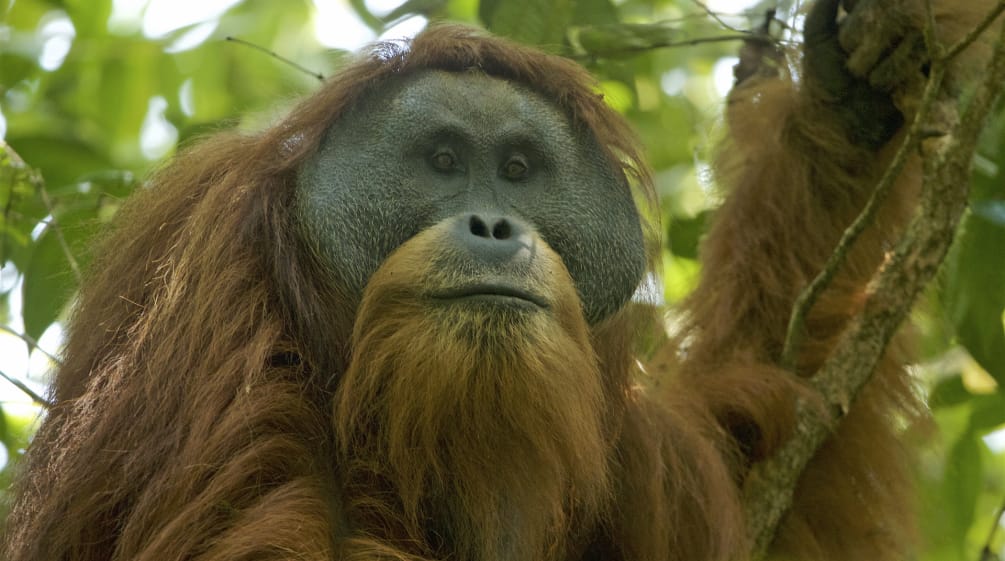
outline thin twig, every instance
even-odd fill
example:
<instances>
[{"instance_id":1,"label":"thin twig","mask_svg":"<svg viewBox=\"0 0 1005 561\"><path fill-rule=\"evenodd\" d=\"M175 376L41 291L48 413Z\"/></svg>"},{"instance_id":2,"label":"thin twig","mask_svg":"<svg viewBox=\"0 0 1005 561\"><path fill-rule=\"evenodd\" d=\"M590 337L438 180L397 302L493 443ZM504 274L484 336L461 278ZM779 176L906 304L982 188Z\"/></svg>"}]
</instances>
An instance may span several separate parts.
<instances>
[{"instance_id":1,"label":"thin twig","mask_svg":"<svg viewBox=\"0 0 1005 561\"><path fill-rule=\"evenodd\" d=\"M78 284L82 282L81 270L64 236L54 211L54 205L46 189L44 179L39 172L27 165L20 156L7 145L3 144L4 150L14 158L16 163L27 171L27 179L40 195L49 215L49 219L46 223L48 228L52 228Z\"/></svg>"},{"instance_id":2,"label":"thin twig","mask_svg":"<svg viewBox=\"0 0 1005 561\"><path fill-rule=\"evenodd\" d=\"M940 151L924 159L924 178L919 211L874 281L861 313L857 315L829 357L809 382L830 406L832 415L821 417L819 409L799 403L794 433L776 454L753 467L747 481L744 501L754 546L751 558L763 559L775 535L779 521L790 508L796 482L811 458L830 435L835 422L841 419L860 390L869 380L890 341L924 288L935 275L947 253L966 207L973 156L983 125L1005 87L1005 34L1004 30L997 42L986 74Z\"/></svg>"},{"instance_id":3,"label":"thin twig","mask_svg":"<svg viewBox=\"0 0 1005 561\"><path fill-rule=\"evenodd\" d=\"M768 40L746 32L736 35L726 35L711 37L705 37L679 41L671 41L663 42L655 41L649 44L642 46L636 46L607 51L592 51L582 54L573 56L574 59L595 59L605 57L626 56L637 53L662 48L671 48L691 46L707 43L713 43L731 41L747 41Z\"/></svg>"},{"instance_id":4,"label":"thin twig","mask_svg":"<svg viewBox=\"0 0 1005 561\"><path fill-rule=\"evenodd\" d=\"M798 296L791 313L780 363L782 367L791 370L795 368L798 351L804 335L806 317L824 290L829 286L845 259L852 245L872 222L878 209L885 200L894 182L904 167L908 156L926 136L921 129L937 93L946 69L946 64L977 38L1005 9L1005 1L1001 2L981 23L950 49L946 50L937 40L935 32L935 20L932 0L925 0L926 18L924 37L932 68L921 103L907 135L862 212L855 221L844 233L837 247L819 274Z\"/></svg>"},{"instance_id":5,"label":"thin twig","mask_svg":"<svg viewBox=\"0 0 1005 561\"><path fill-rule=\"evenodd\" d=\"M54 211L54 206L44 184L38 184L38 188L45 206L49 214L50 218L47 228L51 228L59 243L78 285L82 284L82 278L81 270L74 256L59 224Z\"/></svg>"},{"instance_id":6,"label":"thin twig","mask_svg":"<svg viewBox=\"0 0 1005 561\"><path fill-rule=\"evenodd\" d=\"M870 226L904 167L910 154L914 152L923 138L921 132L936 98L945 74L945 64L938 63L933 65L921 102L906 136L859 216L844 232L836 248L820 272L796 299L791 313L780 363L783 368L794 371L804 334L806 318L820 296L833 280L855 242L864 231Z\"/></svg>"},{"instance_id":7,"label":"thin twig","mask_svg":"<svg viewBox=\"0 0 1005 561\"><path fill-rule=\"evenodd\" d=\"M950 47L946 50L945 58L948 60L953 58L959 54L969 46L986 30L990 27L993 23L1005 10L1005 0L1001 0L998 5L994 8L980 24L968 33L955 44Z\"/></svg>"},{"instance_id":8,"label":"thin twig","mask_svg":"<svg viewBox=\"0 0 1005 561\"><path fill-rule=\"evenodd\" d=\"M232 36L227 36L224 40L232 42L258 50L296 69L321 81L324 81L324 76L319 72L315 72L271 50L251 42Z\"/></svg>"},{"instance_id":9,"label":"thin twig","mask_svg":"<svg viewBox=\"0 0 1005 561\"><path fill-rule=\"evenodd\" d=\"M1003 502L997 510L992 522L991 530L981 550L981 561L988 559L994 559L994 557L991 549L1000 526L1001 520L1005 514L1005 502Z\"/></svg>"},{"instance_id":10,"label":"thin twig","mask_svg":"<svg viewBox=\"0 0 1005 561\"><path fill-rule=\"evenodd\" d=\"M6 325L0 325L0 331L3 331L20 339L32 348L39 351L49 359L58 365L62 362L53 354L40 347L37 340L29 335L17 331Z\"/></svg>"},{"instance_id":11,"label":"thin twig","mask_svg":"<svg viewBox=\"0 0 1005 561\"><path fill-rule=\"evenodd\" d=\"M713 11L705 4L699 0L692 0L692 2L701 8L706 14L717 22L722 26L727 29L734 32L742 33L743 31L728 24L723 20Z\"/></svg>"},{"instance_id":12,"label":"thin twig","mask_svg":"<svg viewBox=\"0 0 1005 561\"><path fill-rule=\"evenodd\" d=\"M936 34L936 22L932 0L925 0L924 4L926 17L926 24L923 30L923 35L929 59L933 61L940 60L942 56L943 45L938 40Z\"/></svg>"},{"instance_id":13,"label":"thin twig","mask_svg":"<svg viewBox=\"0 0 1005 561\"><path fill-rule=\"evenodd\" d=\"M371 12L366 4L365 0L349 0L349 3L359 17L363 22L374 34L379 35L385 30L385 23Z\"/></svg>"},{"instance_id":14,"label":"thin twig","mask_svg":"<svg viewBox=\"0 0 1005 561\"><path fill-rule=\"evenodd\" d=\"M50 408L53 404L41 396L19 380L0 370L0 376L16 387L21 391L30 397L33 401L46 408Z\"/></svg>"}]
</instances>

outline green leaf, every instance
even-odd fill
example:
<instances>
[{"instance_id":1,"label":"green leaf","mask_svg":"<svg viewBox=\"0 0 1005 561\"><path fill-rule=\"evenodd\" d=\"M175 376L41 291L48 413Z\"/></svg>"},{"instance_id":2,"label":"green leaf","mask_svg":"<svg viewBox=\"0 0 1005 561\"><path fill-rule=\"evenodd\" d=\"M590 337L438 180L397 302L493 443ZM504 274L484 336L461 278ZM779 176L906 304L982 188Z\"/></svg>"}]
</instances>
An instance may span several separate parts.
<instances>
[{"instance_id":1,"label":"green leaf","mask_svg":"<svg viewBox=\"0 0 1005 561\"><path fill-rule=\"evenodd\" d=\"M65 249L55 228L50 224L30 249L31 257L24 274L22 289L24 322L26 334L38 339L47 327L58 318L69 302L78 286L78 281L71 267L67 249L80 269L86 269L90 254L86 249L93 241L93 235L99 224L94 198L88 194L75 197L66 197L56 201L55 215L58 225L58 230L66 244Z\"/></svg>"},{"instance_id":2,"label":"green leaf","mask_svg":"<svg viewBox=\"0 0 1005 561\"><path fill-rule=\"evenodd\" d=\"M995 378L999 385L1005 386L1005 329L1002 318L1005 307L1005 253L1001 252L1005 244L1005 227L985 218L981 213L973 212L965 220L962 233L947 264L946 307L960 343L964 345L977 362Z\"/></svg>"},{"instance_id":3,"label":"green leaf","mask_svg":"<svg viewBox=\"0 0 1005 561\"><path fill-rule=\"evenodd\" d=\"M555 0L551 2L542 2L538 0L511 0L497 1L483 2L479 12L480 17L489 29L496 34L503 35L527 44L549 47L553 50L564 43L565 30L573 15L573 0Z\"/></svg>"},{"instance_id":4,"label":"green leaf","mask_svg":"<svg viewBox=\"0 0 1005 561\"><path fill-rule=\"evenodd\" d=\"M25 333L36 339L57 319L72 297L77 286L78 280L70 264L71 257L80 270L86 269L90 254L87 249L93 241L94 233L99 227L98 206L94 200L100 196L92 193L63 197L53 201L54 207L53 211L59 232L63 237L60 241L56 228L49 224L30 248L31 256L25 269L22 289L24 325Z\"/></svg>"},{"instance_id":5,"label":"green leaf","mask_svg":"<svg viewBox=\"0 0 1005 561\"><path fill-rule=\"evenodd\" d=\"M429 17L440 12L446 3L446 0L407 0L382 18L384 23L389 24L398 21L415 14Z\"/></svg>"},{"instance_id":6,"label":"green leaf","mask_svg":"<svg viewBox=\"0 0 1005 561\"><path fill-rule=\"evenodd\" d=\"M383 22L372 13L367 6L365 0L349 0L349 4L360 18L372 31L379 32L383 30Z\"/></svg>"},{"instance_id":7,"label":"green leaf","mask_svg":"<svg viewBox=\"0 0 1005 561\"><path fill-rule=\"evenodd\" d=\"M3 212L0 216L0 264L9 259L22 271L27 263L28 247L31 243L30 232L46 214L45 208L36 192L36 183L40 183L41 179L37 171L27 165L20 156L8 145L0 140L0 208Z\"/></svg>"},{"instance_id":8,"label":"green leaf","mask_svg":"<svg viewBox=\"0 0 1005 561\"><path fill-rule=\"evenodd\" d=\"M0 84L7 90L22 81L30 78L39 71L36 60L19 53L14 52L8 43L0 53Z\"/></svg>"},{"instance_id":9,"label":"green leaf","mask_svg":"<svg viewBox=\"0 0 1005 561\"><path fill-rule=\"evenodd\" d=\"M69 135L41 134L23 136L12 134L7 137L9 143L27 163L40 171L48 188L53 191L57 190L61 187L77 183L83 174L113 167L110 160L92 146Z\"/></svg>"},{"instance_id":10,"label":"green leaf","mask_svg":"<svg viewBox=\"0 0 1005 561\"><path fill-rule=\"evenodd\" d=\"M667 238L671 250L674 255L694 260L698 260L698 249L701 238L705 231L707 221L709 216L709 212L703 212L693 217L682 217L674 216L668 227Z\"/></svg>"},{"instance_id":11,"label":"green leaf","mask_svg":"<svg viewBox=\"0 0 1005 561\"><path fill-rule=\"evenodd\" d=\"M929 407L936 409L960 405L970 400L973 396L966 388L960 375L956 375L949 378L942 380L931 390L928 401Z\"/></svg>"},{"instance_id":12,"label":"green leaf","mask_svg":"<svg viewBox=\"0 0 1005 561\"><path fill-rule=\"evenodd\" d=\"M22 286L23 314L25 333L37 340L51 323L56 321L70 299L76 286L76 281L65 253L53 229L48 228L39 238L33 249L30 262L24 273L24 281Z\"/></svg>"},{"instance_id":13,"label":"green leaf","mask_svg":"<svg viewBox=\"0 0 1005 561\"><path fill-rule=\"evenodd\" d=\"M944 506L949 512L944 538L950 538L952 542L963 543L966 534L974 519L976 504L981 491L983 468L981 449L983 444L977 435L967 430L951 448L947 463L947 472L944 476L942 495L945 502Z\"/></svg>"},{"instance_id":14,"label":"green leaf","mask_svg":"<svg viewBox=\"0 0 1005 561\"><path fill-rule=\"evenodd\" d=\"M2 442L6 445L10 441L10 437L7 420L2 405L0 405L0 442Z\"/></svg>"},{"instance_id":15,"label":"green leaf","mask_svg":"<svg viewBox=\"0 0 1005 561\"><path fill-rule=\"evenodd\" d=\"M617 23L589 26L576 30L576 46L585 53L601 56L629 56L637 53L671 44L681 36L681 30L677 27L672 27L662 23L656 24Z\"/></svg>"},{"instance_id":16,"label":"green leaf","mask_svg":"<svg viewBox=\"0 0 1005 561\"><path fill-rule=\"evenodd\" d=\"M5 447L8 454L8 463L0 472L0 488L7 489L22 457L24 452L36 427L39 414L37 407L33 406L16 406L8 405L0 410L0 421L3 427L2 443ZM5 513L6 499L0 494L0 521Z\"/></svg>"},{"instance_id":17,"label":"green leaf","mask_svg":"<svg viewBox=\"0 0 1005 561\"><path fill-rule=\"evenodd\" d=\"M663 285L665 301L672 304L680 301L693 291L698 282L701 269L699 261L677 256L669 252L663 252Z\"/></svg>"},{"instance_id":18,"label":"green leaf","mask_svg":"<svg viewBox=\"0 0 1005 561\"><path fill-rule=\"evenodd\" d=\"M973 403L969 425L971 430L975 432L979 435L984 435L1002 426L1005 422L1005 394L1000 393L979 396Z\"/></svg>"},{"instance_id":19,"label":"green leaf","mask_svg":"<svg viewBox=\"0 0 1005 561\"><path fill-rule=\"evenodd\" d=\"M479 3L478 12L478 16L485 26L489 28L496 10L501 2L498 0L482 0Z\"/></svg>"},{"instance_id":20,"label":"green leaf","mask_svg":"<svg viewBox=\"0 0 1005 561\"><path fill-rule=\"evenodd\" d=\"M73 23L79 37L99 37L106 34L108 20L112 10L111 1L107 0L65 0L64 4Z\"/></svg>"},{"instance_id":21,"label":"green leaf","mask_svg":"<svg viewBox=\"0 0 1005 561\"><path fill-rule=\"evenodd\" d=\"M119 198L123 198L127 196L135 189L138 184L137 176L132 171L117 169L107 169L84 174L78 179L82 182L87 182L91 184L102 193Z\"/></svg>"},{"instance_id":22,"label":"green leaf","mask_svg":"<svg viewBox=\"0 0 1005 561\"><path fill-rule=\"evenodd\" d=\"M574 9L573 22L577 24L610 24L620 21L620 16L616 6L609 0L577 0L574 4Z\"/></svg>"},{"instance_id":23,"label":"green leaf","mask_svg":"<svg viewBox=\"0 0 1005 561\"><path fill-rule=\"evenodd\" d=\"M111 142L110 151L116 161L139 162L142 158L138 143L143 123L148 111L151 98L164 91L158 69L164 62L159 45L154 43L122 40L118 46L126 52L106 61L100 69L99 93L96 107L98 123L105 129Z\"/></svg>"}]
</instances>

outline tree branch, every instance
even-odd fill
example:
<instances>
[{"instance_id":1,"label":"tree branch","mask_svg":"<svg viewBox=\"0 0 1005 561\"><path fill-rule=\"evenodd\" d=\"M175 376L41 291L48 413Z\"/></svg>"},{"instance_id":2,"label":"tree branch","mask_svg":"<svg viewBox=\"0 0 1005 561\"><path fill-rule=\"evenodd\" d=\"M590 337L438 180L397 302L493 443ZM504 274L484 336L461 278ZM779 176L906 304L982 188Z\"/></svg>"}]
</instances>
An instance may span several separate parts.
<instances>
[{"instance_id":1,"label":"tree branch","mask_svg":"<svg viewBox=\"0 0 1005 561\"><path fill-rule=\"evenodd\" d=\"M40 346L39 345L37 340L29 335L20 332L6 325L0 325L0 330L16 337L28 345L32 349L37 350L40 352L57 365L61 364L60 359Z\"/></svg>"},{"instance_id":2,"label":"tree branch","mask_svg":"<svg viewBox=\"0 0 1005 561\"><path fill-rule=\"evenodd\" d=\"M326 79L322 73L313 71L299 64L294 61L260 45L256 44L234 36L226 36L224 40L245 46L262 52L271 57L293 68L322 82Z\"/></svg>"},{"instance_id":3,"label":"tree branch","mask_svg":"<svg viewBox=\"0 0 1005 561\"><path fill-rule=\"evenodd\" d=\"M1 377L16 387L32 399L33 401L46 408L50 408L53 404L37 393L30 388L18 379L0 370L0 377Z\"/></svg>"},{"instance_id":4,"label":"tree branch","mask_svg":"<svg viewBox=\"0 0 1005 561\"><path fill-rule=\"evenodd\" d=\"M997 40L991 62L972 99L949 134L929 149L935 149L924 158L922 188L919 210L900 242L876 277L861 314L855 317L829 358L809 382L821 395L831 410L832 416L822 417L818 410L803 404L798 405L795 434L775 455L752 469L746 488L745 504L754 548L752 558L762 559L774 537L779 522L790 507L796 483L806 465L829 435L835 423L845 415L855 397L871 376L886 347L924 288L936 273L948 251L961 217L966 207L972 159L980 132L997 99L1005 88L1005 35L1004 31ZM948 64L949 57L939 57L933 64L932 77L936 77L936 68Z\"/></svg>"},{"instance_id":5,"label":"tree branch","mask_svg":"<svg viewBox=\"0 0 1005 561\"><path fill-rule=\"evenodd\" d=\"M982 33L990 27L993 23L1005 10L1005 0L1002 0L987 16L982 22L965 36L947 50L946 59L952 59L974 42Z\"/></svg>"},{"instance_id":6,"label":"tree branch","mask_svg":"<svg viewBox=\"0 0 1005 561\"><path fill-rule=\"evenodd\" d=\"M860 215L844 232L838 244L821 271L799 295L794 305L788 326L780 364L784 368L793 372L805 331L805 320L819 297L830 284L841 267L851 248L860 235L871 225L908 160L909 155L916 151L923 137L922 131L928 119L945 75L945 65L933 66L919 107L907 134Z\"/></svg>"}]
</instances>

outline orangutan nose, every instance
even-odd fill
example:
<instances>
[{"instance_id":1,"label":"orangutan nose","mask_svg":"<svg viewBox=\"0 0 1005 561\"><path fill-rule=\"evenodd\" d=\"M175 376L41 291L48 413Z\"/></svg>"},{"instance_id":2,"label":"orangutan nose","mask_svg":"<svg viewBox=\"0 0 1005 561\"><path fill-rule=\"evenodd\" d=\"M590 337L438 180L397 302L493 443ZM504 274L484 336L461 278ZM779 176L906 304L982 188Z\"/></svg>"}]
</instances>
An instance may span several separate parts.
<instances>
[{"instance_id":1,"label":"orangutan nose","mask_svg":"<svg viewBox=\"0 0 1005 561\"><path fill-rule=\"evenodd\" d=\"M457 217L452 231L452 237L459 246L467 249L474 258L488 265L516 264L517 261L530 261L533 237L531 228L520 220L510 217L479 213L472 213Z\"/></svg>"}]
</instances>

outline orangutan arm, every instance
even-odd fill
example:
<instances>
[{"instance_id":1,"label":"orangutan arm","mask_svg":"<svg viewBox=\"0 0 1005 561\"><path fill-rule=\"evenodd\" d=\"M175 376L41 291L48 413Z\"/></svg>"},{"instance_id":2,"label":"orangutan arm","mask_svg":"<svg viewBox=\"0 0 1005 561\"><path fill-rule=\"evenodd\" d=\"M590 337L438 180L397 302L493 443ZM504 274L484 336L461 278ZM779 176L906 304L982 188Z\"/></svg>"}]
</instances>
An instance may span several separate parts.
<instances>
[{"instance_id":1,"label":"orangutan arm","mask_svg":"<svg viewBox=\"0 0 1005 561\"><path fill-rule=\"evenodd\" d=\"M924 22L924 2L857 2L843 23L837 24L837 0L818 1L807 19L801 79L750 71L730 95L727 114L730 136L716 164L717 178L729 193L703 244L703 277L683 309L685 326L671 347L663 350L653 363L679 373L668 394L685 385L701 394L741 451L735 471L742 480L751 464L771 454L792 431L794 399L800 394L813 399L799 379L816 372L861 304L866 286L906 222L919 181L916 161L901 174L879 214L850 250L835 277L808 314L802 341L790 372L779 367L790 314L797 295L820 272L847 227L861 211L888 164L898 141L889 142L904 121L899 108L909 111L928 70L921 30ZM835 434L820 451L801 478L792 510L779 530L776 549L785 559L900 559L913 541L909 458L895 425L922 413L903 366L901 345L894 343L879 364L873 378ZM935 14L940 38L947 44L974 26L993 3L980 1L966 6L938 1ZM968 65L983 56L978 46L950 70L958 85Z\"/></svg>"}]
</instances>

